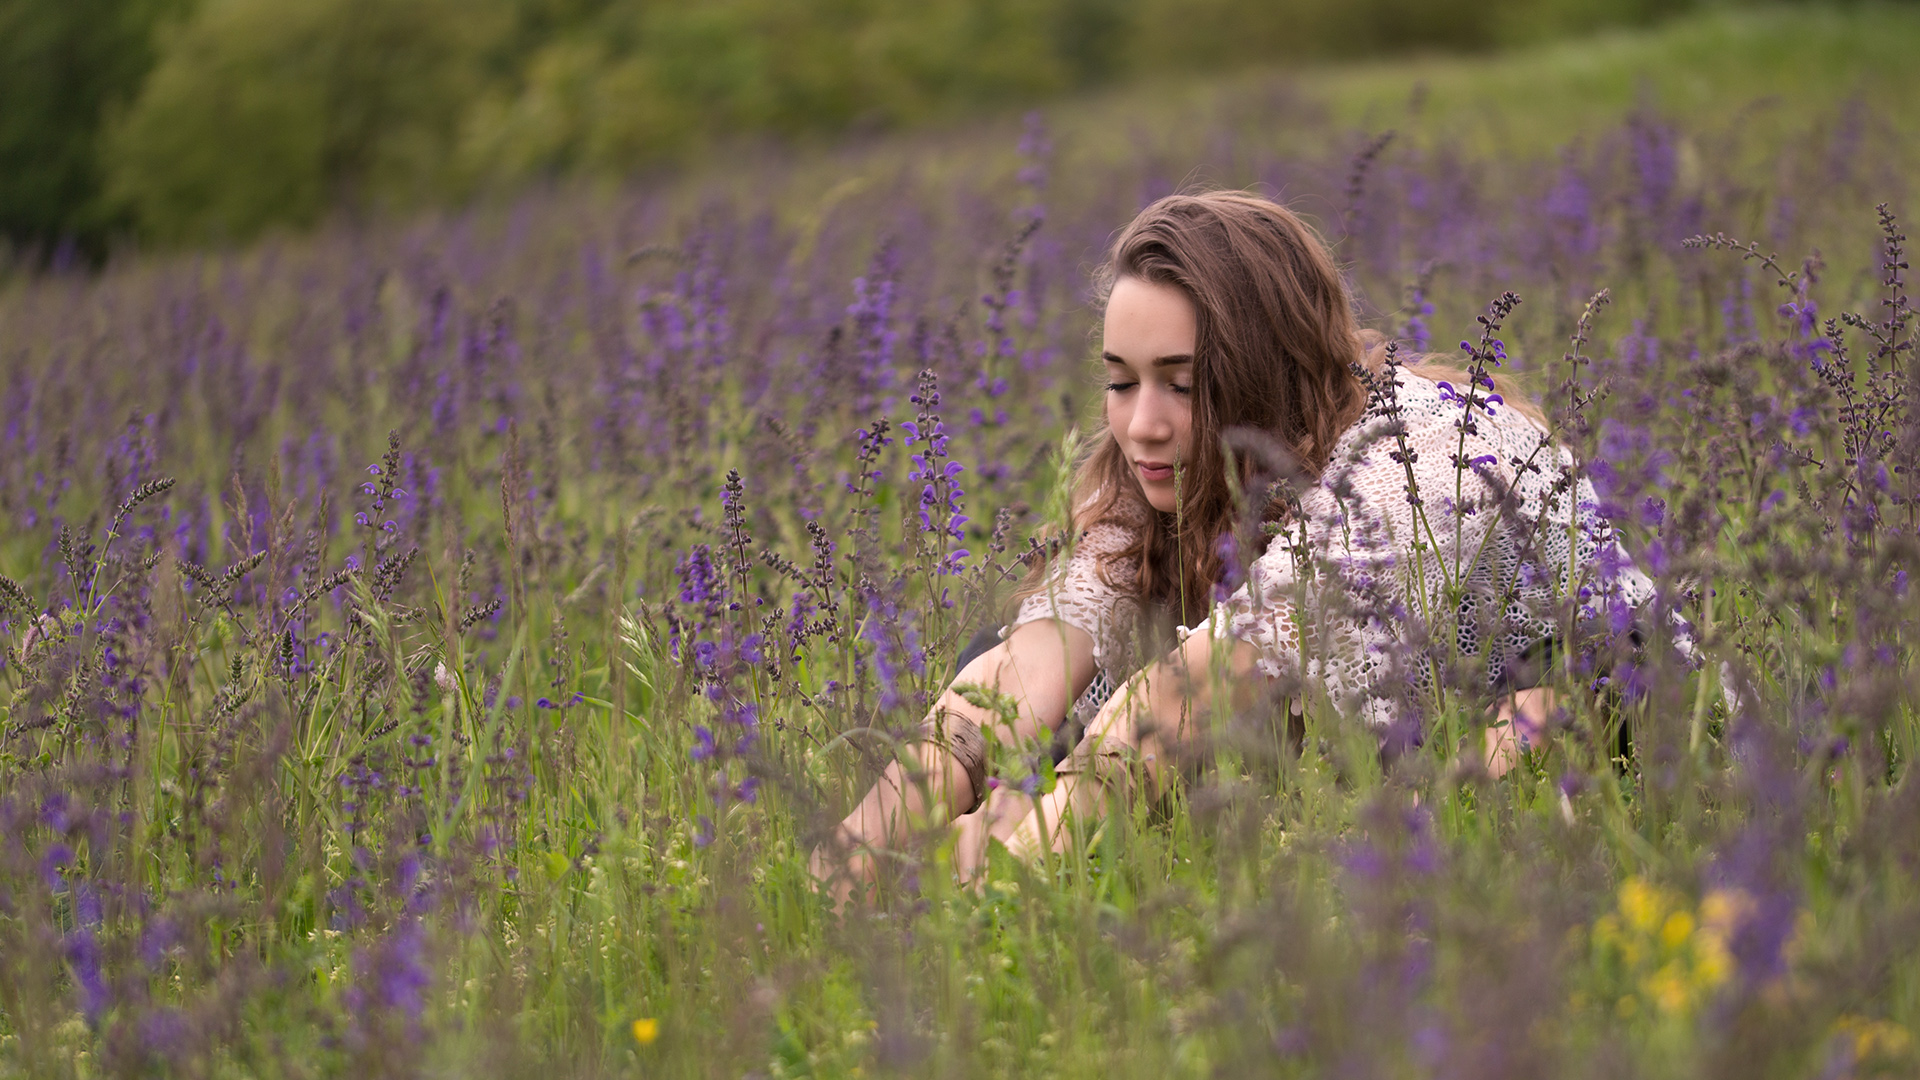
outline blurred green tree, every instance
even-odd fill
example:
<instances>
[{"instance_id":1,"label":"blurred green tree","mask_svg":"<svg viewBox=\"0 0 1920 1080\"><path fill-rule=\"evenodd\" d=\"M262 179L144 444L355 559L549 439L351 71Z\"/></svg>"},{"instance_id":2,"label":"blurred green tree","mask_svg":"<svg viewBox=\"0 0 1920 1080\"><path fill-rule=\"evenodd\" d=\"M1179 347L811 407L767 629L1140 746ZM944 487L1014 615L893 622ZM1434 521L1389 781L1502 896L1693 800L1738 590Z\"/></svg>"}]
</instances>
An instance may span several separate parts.
<instances>
[{"instance_id":1,"label":"blurred green tree","mask_svg":"<svg viewBox=\"0 0 1920 1080\"><path fill-rule=\"evenodd\" d=\"M1118 21L1102 26L1093 10L1118 7L1116 0L927 0L910 6L891 0L713 0L695 5L653 0L615 0L562 28L529 55L523 79L475 105L464 134L462 161L471 174L505 178L577 168L618 170L678 158L719 136L741 132L803 133L901 125L981 106L1021 101L1068 88L1081 81L1061 39L1088 30L1111 35ZM1068 8L1086 9L1077 16L1061 17Z\"/></svg>"},{"instance_id":2,"label":"blurred green tree","mask_svg":"<svg viewBox=\"0 0 1920 1080\"><path fill-rule=\"evenodd\" d=\"M306 224L333 208L394 207L463 198L482 188L580 172L616 175L698 154L707 145L744 134L804 136L898 127L1146 74L1212 71L1289 58L1351 56L1417 48L1483 49L1612 23L1638 23L1710 0L896 0L213 0L121 0L133 5L200 5L158 37L159 59L130 106L110 120L97 156L89 128L60 111L104 115L101 105L36 106L33 137L5 135L35 167L37 222L76 221L77 205L117 211L159 240L242 239L276 223ZM33 17L99 50L81 16L54 15L56 0L0 0L6 18ZM103 163L108 200L94 198L100 182L70 179ZM65 0L76 9L115 9L114 0ZM89 94L107 94L82 75Z\"/></svg>"},{"instance_id":3,"label":"blurred green tree","mask_svg":"<svg viewBox=\"0 0 1920 1080\"><path fill-rule=\"evenodd\" d=\"M457 182L449 157L464 110L485 86L492 54L512 27L512 10L504 0L207 0L191 20L164 36L162 58L129 111L108 130L104 147L110 197L130 211L145 232L160 239L244 238L273 223L309 224L331 207L405 206L450 192Z\"/></svg>"},{"instance_id":4,"label":"blurred green tree","mask_svg":"<svg viewBox=\"0 0 1920 1080\"><path fill-rule=\"evenodd\" d=\"M47 246L68 238L98 253L114 221L100 201L101 177L96 136L110 113L133 97L154 61L152 30L158 20L181 5L175 0L0 0L0 235L20 246Z\"/></svg>"}]
</instances>

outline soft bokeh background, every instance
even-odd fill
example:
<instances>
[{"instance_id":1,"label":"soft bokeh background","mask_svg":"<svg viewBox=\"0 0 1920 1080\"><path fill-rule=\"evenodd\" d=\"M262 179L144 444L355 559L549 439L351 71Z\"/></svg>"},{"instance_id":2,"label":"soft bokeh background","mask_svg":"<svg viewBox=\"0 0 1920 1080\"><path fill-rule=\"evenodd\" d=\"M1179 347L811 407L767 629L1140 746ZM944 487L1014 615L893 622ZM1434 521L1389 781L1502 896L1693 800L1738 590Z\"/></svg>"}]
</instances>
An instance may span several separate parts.
<instances>
[{"instance_id":1,"label":"soft bokeh background","mask_svg":"<svg viewBox=\"0 0 1920 1080\"><path fill-rule=\"evenodd\" d=\"M7 0L0 8L0 232L16 246L46 250L70 238L96 259L116 237L176 243L242 241L273 225L307 226L335 209L358 213L451 204L561 176L617 178L675 168L746 140L794 144L961 122L968 116L1148 81L1167 91L1195 78L1258 69L1304 70L1341 58L1492 52L1614 27L1644 27L1679 15L1742 10L1737 0L799 0ZM1815 44L1811 52L1755 74L1785 96L1841 74ZM1638 75L1666 84L1717 83L1728 65L1707 52L1659 58Z\"/></svg>"}]
</instances>

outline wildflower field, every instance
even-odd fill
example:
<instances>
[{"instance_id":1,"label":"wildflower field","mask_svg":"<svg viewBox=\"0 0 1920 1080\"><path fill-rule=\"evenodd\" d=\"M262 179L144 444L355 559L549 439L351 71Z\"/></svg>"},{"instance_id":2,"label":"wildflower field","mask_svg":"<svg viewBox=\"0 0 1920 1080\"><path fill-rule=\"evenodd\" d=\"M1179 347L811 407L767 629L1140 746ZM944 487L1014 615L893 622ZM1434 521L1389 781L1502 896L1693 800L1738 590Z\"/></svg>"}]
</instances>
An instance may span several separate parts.
<instances>
[{"instance_id":1,"label":"wildflower field","mask_svg":"<svg viewBox=\"0 0 1920 1080\"><path fill-rule=\"evenodd\" d=\"M1296 82L1250 80L1145 105L1129 100L814 155L744 154L730 171L628 188L556 187L469 212L331 225L245 249L121 258L97 273L15 274L0 299L0 1076L871 1076L1860 1077L1920 1071L1920 700L1912 681L1920 454L1908 261L1913 99L1861 92L1854 76L1696 109L1629 88L1626 109L1583 113L1571 82L1491 111L1447 94L1539 58L1376 72L1332 104ZM1567 590L1552 739L1497 781L1467 752L1485 719L1484 660L1424 636L1409 746L1387 765L1361 722L1309 698L1297 749L1258 716L1214 716L1218 740L1183 788L1041 867L999 860L978 889L952 883L945 829L930 829L891 859L877 898L837 912L813 885L806 859L919 719L975 632L1001 623L1031 551L1065 515L1069 431L1093 432L1101 408L1088 280L1109 236L1148 200L1192 182L1268 190L1315 218L1350 271L1368 326L1515 379L1535 393L1659 596L1636 630L1607 598L1608 564ZM1920 21L1874 7L1844 23L1838 47L1912 52ZM1822 37L1783 15L1728 25L1778 46ZM1050 772L1037 752L1003 781L1041 789ZM1728 68L1748 54L1692 24Z\"/></svg>"}]
</instances>

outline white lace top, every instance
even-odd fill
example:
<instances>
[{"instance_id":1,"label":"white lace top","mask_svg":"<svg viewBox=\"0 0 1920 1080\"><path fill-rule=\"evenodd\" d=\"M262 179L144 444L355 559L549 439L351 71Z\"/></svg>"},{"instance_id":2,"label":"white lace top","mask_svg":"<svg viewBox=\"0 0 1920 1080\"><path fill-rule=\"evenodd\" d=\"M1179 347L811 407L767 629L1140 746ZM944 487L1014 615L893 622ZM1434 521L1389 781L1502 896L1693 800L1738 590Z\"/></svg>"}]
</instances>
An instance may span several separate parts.
<instances>
[{"instance_id":1,"label":"white lace top","mask_svg":"<svg viewBox=\"0 0 1920 1080\"><path fill-rule=\"evenodd\" d=\"M1431 677L1423 657L1445 656L1450 635L1459 656L1484 655L1496 681L1522 652L1556 632L1554 599L1570 587L1580 591L1583 617L1612 612L1617 627L1653 595L1652 582L1632 566L1600 512L1590 483L1573 482L1571 453L1547 442L1542 427L1496 398L1467 412L1466 400L1452 386L1398 370L1390 393L1378 394L1365 417L1342 435L1319 482L1300 494L1298 515L1253 564L1246 583L1212 611L1211 632L1250 642L1259 649L1259 669L1274 677L1305 680L1345 710L1382 723L1393 717L1392 700ZM1135 604L1108 580L1131 581L1133 567L1116 564L1103 577L1098 562L1127 544L1127 526L1105 523L1089 528L1046 590L1024 601L1013 625L1052 616L1091 634L1104 682L1116 685L1132 672L1108 670L1124 653ZM1075 704L1076 717L1090 709L1085 696Z\"/></svg>"}]
</instances>

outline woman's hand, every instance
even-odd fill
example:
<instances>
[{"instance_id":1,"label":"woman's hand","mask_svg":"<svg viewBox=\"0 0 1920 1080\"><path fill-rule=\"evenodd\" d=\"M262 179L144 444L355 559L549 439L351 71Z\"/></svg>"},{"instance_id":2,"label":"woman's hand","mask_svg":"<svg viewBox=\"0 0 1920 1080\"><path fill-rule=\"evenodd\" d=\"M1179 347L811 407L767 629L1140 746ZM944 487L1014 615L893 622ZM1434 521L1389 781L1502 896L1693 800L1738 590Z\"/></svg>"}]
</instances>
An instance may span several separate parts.
<instances>
[{"instance_id":1,"label":"woman's hand","mask_svg":"<svg viewBox=\"0 0 1920 1080\"><path fill-rule=\"evenodd\" d=\"M953 867L956 878L963 884L972 884L984 874L992 841L1006 842L1032 808L1032 799L1016 787L1003 785L990 792L985 802L973 812L958 817L954 823Z\"/></svg>"}]
</instances>

